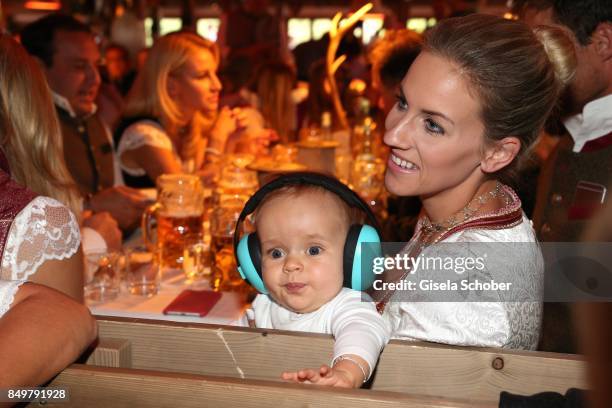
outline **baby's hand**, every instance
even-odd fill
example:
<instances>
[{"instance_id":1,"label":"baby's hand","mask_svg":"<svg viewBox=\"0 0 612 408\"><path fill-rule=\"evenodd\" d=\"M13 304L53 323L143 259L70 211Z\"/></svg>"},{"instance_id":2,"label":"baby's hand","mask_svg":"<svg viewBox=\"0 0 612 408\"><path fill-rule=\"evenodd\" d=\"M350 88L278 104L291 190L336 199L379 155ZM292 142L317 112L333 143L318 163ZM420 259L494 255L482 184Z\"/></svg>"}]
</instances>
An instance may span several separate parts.
<instances>
[{"instance_id":1,"label":"baby's hand","mask_svg":"<svg viewBox=\"0 0 612 408\"><path fill-rule=\"evenodd\" d=\"M303 383L309 383L328 386L351 388L356 388L360 387L363 381L363 378L355 378L355 374L348 370L336 367L332 368L327 365L322 365L318 371L314 369L303 369L296 372L283 372L281 378L288 381ZM363 377L363 374L358 374L358 377Z\"/></svg>"}]
</instances>

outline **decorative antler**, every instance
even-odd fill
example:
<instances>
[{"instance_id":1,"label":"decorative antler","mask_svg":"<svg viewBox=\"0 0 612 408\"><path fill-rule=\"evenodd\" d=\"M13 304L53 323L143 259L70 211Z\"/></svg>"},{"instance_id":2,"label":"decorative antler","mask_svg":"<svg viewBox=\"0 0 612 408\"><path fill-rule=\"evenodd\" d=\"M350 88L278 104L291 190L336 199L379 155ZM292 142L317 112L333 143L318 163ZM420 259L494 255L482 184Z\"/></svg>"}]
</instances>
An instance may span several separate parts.
<instances>
[{"instance_id":1,"label":"decorative antler","mask_svg":"<svg viewBox=\"0 0 612 408\"><path fill-rule=\"evenodd\" d=\"M335 77L335 73L340 66L346 59L346 55L342 55L335 60L335 56L343 35L350 29L373 7L373 3L367 3L340 24L342 13L339 12L333 17L329 34L330 39L326 57L326 68L328 81L330 86L330 90L334 108L341 125L345 129L349 129L349 125L346 117L346 113L342 105Z\"/></svg>"}]
</instances>

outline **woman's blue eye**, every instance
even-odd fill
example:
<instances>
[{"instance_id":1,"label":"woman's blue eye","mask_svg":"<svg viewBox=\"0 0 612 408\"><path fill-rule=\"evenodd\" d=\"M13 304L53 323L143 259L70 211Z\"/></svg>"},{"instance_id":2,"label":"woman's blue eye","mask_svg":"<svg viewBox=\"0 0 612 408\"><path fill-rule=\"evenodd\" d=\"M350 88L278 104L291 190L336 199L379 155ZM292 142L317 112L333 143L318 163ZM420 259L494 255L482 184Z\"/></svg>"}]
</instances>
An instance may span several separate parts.
<instances>
[{"instance_id":1,"label":"woman's blue eye","mask_svg":"<svg viewBox=\"0 0 612 408\"><path fill-rule=\"evenodd\" d=\"M283 252L279 249L275 249L277 248L270 250L270 256L275 259L281 258L283 256Z\"/></svg>"},{"instance_id":2,"label":"woman's blue eye","mask_svg":"<svg viewBox=\"0 0 612 408\"><path fill-rule=\"evenodd\" d=\"M321 252L322 250L323 249L318 246L313 246L308 248L308 254L314 256L319 255Z\"/></svg>"},{"instance_id":3,"label":"woman's blue eye","mask_svg":"<svg viewBox=\"0 0 612 408\"><path fill-rule=\"evenodd\" d=\"M406 110L408 109L408 105L406 100L404 96L400 94L397 94L396 97L397 103L396 103L399 110Z\"/></svg>"},{"instance_id":4,"label":"woman's blue eye","mask_svg":"<svg viewBox=\"0 0 612 408\"><path fill-rule=\"evenodd\" d=\"M444 134L445 132L443 128L439 126L436 122L429 118L426 118L424 122L427 131L433 133L440 134Z\"/></svg>"}]
</instances>

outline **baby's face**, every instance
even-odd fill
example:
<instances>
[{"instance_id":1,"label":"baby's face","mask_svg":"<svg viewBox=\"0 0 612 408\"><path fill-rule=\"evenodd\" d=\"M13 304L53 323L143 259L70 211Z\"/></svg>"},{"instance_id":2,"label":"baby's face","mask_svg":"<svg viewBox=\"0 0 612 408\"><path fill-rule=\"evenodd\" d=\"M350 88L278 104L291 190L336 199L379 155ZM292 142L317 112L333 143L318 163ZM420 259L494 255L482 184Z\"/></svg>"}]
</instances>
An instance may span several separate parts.
<instances>
[{"instance_id":1,"label":"baby's face","mask_svg":"<svg viewBox=\"0 0 612 408\"><path fill-rule=\"evenodd\" d=\"M343 280L343 250L348 228L347 222L342 209L330 192L307 191L296 195L283 195L273 198L260 207L257 216L257 231L262 247L262 270L264 283L272 298L278 303L286 308L299 313L308 313L316 310L336 296L341 291Z\"/></svg>"}]
</instances>

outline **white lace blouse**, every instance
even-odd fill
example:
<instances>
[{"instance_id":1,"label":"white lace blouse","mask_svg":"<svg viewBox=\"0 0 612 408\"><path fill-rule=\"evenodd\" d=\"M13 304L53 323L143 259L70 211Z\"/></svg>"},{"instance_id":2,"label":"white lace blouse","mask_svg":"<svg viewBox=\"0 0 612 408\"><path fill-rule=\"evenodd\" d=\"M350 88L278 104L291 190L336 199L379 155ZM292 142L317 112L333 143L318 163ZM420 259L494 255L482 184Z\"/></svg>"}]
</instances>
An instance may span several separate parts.
<instances>
[{"instance_id":1,"label":"white lace blouse","mask_svg":"<svg viewBox=\"0 0 612 408\"><path fill-rule=\"evenodd\" d=\"M392 338L427 341L464 346L499 347L518 349L535 349L539 339L542 311L542 302L414 302L393 300L400 295L396 293L391 298L385 309L383 316L392 326ZM544 264L539 245L528 246L528 251L518 256L513 253L503 252L495 257L494 267L514 277L513 283L521 286L521 290L525 291L528 299L542 299L543 289ZM502 243L537 242L531 223L523 214L523 221L515 227L497 230L489 229L470 229L460 231L448 237L444 242L498 242Z\"/></svg>"},{"instance_id":2,"label":"white lace blouse","mask_svg":"<svg viewBox=\"0 0 612 408\"><path fill-rule=\"evenodd\" d=\"M122 135L117 149L120 168L128 174L136 177L146 175L145 169L137 167L131 167L124 163L122 156L126 151L134 150L146 145L165 150L170 150L178 163L182 163L181 159L176 151L170 138L161 125L154 121L150 120L143 120L134 123L126 128Z\"/></svg>"},{"instance_id":3,"label":"white lace blouse","mask_svg":"<svg viewBox=\"0 0 612 408\"><path fill-rule=\"evenodd\" d=\"M49 260L61 260L69 258L77 252L80 244L80 237L79 226L75 216L66 206L49 197L38 196L22 209L12 222L6 242L0 266L0 317L4 314L12 303L18 287L34 274L43 263Z\"/></svg>"}]
</instances>

